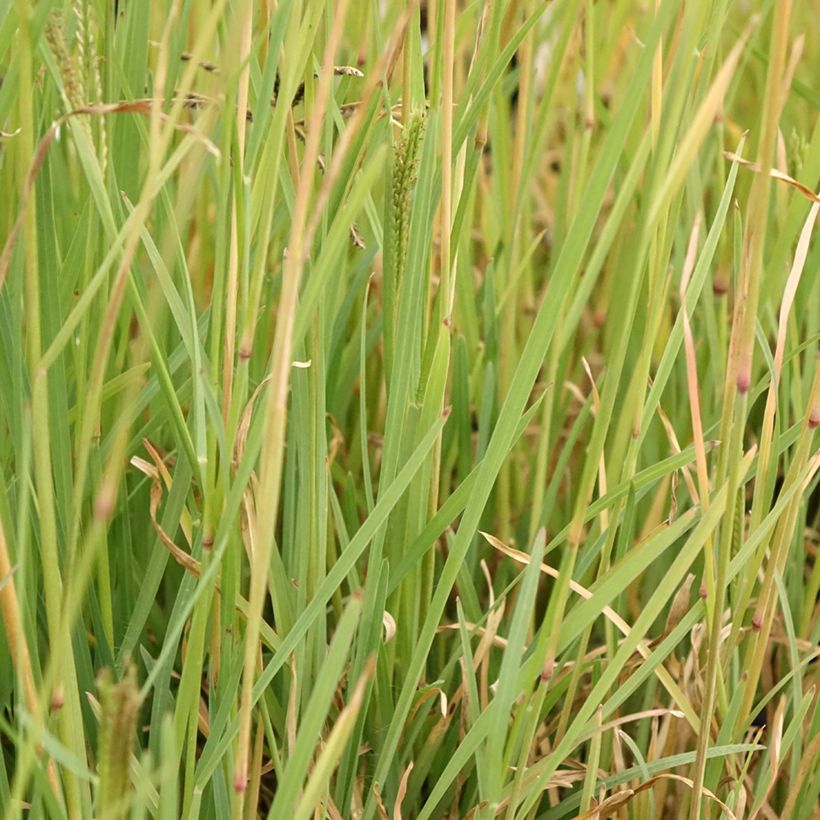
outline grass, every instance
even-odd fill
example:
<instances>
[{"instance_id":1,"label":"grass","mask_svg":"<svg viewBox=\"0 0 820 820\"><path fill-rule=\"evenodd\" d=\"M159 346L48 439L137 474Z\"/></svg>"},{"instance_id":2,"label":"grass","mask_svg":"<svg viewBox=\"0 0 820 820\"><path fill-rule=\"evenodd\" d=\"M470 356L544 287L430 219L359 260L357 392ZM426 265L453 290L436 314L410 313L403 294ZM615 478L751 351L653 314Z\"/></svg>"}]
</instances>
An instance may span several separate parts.
<instances>
[{"instance_id":1,"label":"grass","mask_svg":"<svg viewBox=\"0 0 820 820\"><path fill-rule=\"evenodd\" d=\"M813 239L820 174L819 41L810 3L594 0L390 3L312 1L14 2L0 11L0 236L0 607L0 807L3 817L189 818L789 818L816 818L820 785L819 653L820 246Z\"/></svg>"}]
</instances>

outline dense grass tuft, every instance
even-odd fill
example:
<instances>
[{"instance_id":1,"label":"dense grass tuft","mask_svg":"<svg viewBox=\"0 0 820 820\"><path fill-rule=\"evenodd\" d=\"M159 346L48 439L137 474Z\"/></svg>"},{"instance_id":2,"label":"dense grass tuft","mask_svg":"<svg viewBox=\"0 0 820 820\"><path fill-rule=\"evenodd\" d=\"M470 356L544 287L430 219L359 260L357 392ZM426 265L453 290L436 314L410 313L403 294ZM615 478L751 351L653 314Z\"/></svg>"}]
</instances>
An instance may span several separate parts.
<instances>
[{"instance_id":1,"label":"dense grass tuft","mask_svg":"<svg viewBox=\"0 0 820 820\"><path fill-rule=\"evenodd\" d=\"M136 818L539 818L815 818L820 784L819 653L820 244L813 240L820 178L820 36L812 3L655 0L428 0L421 2L195 0L19 0L0 11L0 476L0 813L3 817Z\"/></svg>"}]
</instances>

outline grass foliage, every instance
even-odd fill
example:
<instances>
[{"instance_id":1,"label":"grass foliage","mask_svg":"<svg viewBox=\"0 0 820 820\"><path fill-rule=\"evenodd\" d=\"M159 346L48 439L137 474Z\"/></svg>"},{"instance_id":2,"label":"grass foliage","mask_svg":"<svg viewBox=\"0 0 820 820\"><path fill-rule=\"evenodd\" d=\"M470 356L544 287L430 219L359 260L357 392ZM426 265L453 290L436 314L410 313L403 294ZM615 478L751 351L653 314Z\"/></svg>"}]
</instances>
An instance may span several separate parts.
<instances>
[{"instance_id":1,"label":"grass foliage","mask_svg":"<svg viewBox=\"0 0 820 820\"><path fill-rule=\"evenodd\" d=\"M0 703L0 808L4 817L201 818L779 818L815 818L820 787L818 425L820 421L820 246L812 240L820 175L820 41L814 4L785 1L399 0L156 0L16 0L0 10L0 338Z\"/></svg>"}]
</instances>

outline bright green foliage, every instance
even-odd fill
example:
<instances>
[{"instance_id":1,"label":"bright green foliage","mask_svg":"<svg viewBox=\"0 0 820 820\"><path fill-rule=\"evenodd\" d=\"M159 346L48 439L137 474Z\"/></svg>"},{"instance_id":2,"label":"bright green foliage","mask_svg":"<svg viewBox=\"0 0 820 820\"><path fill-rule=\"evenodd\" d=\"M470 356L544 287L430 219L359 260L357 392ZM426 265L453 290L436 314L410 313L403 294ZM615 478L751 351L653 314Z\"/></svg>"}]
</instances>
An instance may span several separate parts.
<instances>
[{"instance_id":1,"label":"bright green foliage","mask_svg":"<svg viewBox=\"0 0 820 820\"><path fill-rule=\"evenodd\" d=\"M819 653L820 244L813 240L820 182L820 35L812 3L656 0L436 0L380 2L208 0L18 0L0 9L0 704L0 815L5 818L579 818L815 817L820 780Z\"/></svg>"}]
</instances>

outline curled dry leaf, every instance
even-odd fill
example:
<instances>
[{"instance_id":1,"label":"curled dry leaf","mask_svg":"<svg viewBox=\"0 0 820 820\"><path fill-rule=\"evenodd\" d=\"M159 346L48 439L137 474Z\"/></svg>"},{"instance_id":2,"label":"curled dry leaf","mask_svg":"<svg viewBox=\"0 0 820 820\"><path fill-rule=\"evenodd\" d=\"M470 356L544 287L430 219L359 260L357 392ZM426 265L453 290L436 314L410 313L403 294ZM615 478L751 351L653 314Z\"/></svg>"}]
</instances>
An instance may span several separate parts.
<instances>
[{"instance_id":1,"label":"curled dry leaf","mask_svg":"<svg viewBox=\"0 0 820 820\"><path fill-rule=\"evenodd\" d=\"M423 692L415 704L408 717L408 723L412 720L422 705L428 700L433 697L438 696L442 715L446 717L447 711L447 699L446 695L440 687L435 686L431 686Z\"/></svg>"},{"instance_id":2,"label":"curled dry leaf","mask_svg":"<svg viewBox=\"0 0 820 820\"><path fill-rule=\"evenodd\" d=\"M382 620L385 633L384 641L387 643L395 636L397 627L394 617L388 612L384 610Z\"/></svg>"},{"instance_id":3,"label":"curled dry leaf","mask_svg":"<svg viewBox=\"0 0 820 820\"><path fill-rule=\"evenodd\" d=\"M267 383L271 380L272 376L268 375L259 383L247 403L244 410L236 431L233 458L233 465L235 469L238 466L242 458L246 444L248 432L255 404L260 394Z\"/></svg>"},{"instance_id":4,"label":"curled dry leaf","mask_svg":"<svg viewBox=\"0 0 820 820\"><path fill-rule=\"evenodd\" d=\"M163 495L163 482L169 490L172 482L171 476L159 453L150 441L144 438L143 443L152 458L153 464L137 456L132 457L130 464L151 479L151 485L149 501L149 513L153 528L162 543L169 551L174 559L185 569L196 577L200 575L200 565L198 561L179 547L165 531L159 522L157 514ZM180 527L190 546L192 542L192 532L190 518L186 509L180 519Z\"/></svg>"},{"instance_id":5,"label":"curled dry leaf","mask_svg":"<svg viewBox=\"0 0 820 820\"><path fill-rule=\"evenodd\" d=\"M402 816L401 805L406 794L410 775L414 767L412 760L405 770L402 776L394 803L393 814L393 820L402 820Z\"/></svg>"},{"instance_id":6,"label":"curled dry leaf","mask_svg":"<svg viewBox=\"0 0 820 820\"><path fill-rule=\"evenodd\" d=\"M679 719L685 718L684 712L676 709L662 708L654 708L645 710L632 714L622 716L616 719L600 725L589 731L582 734L579 739L579 743L587 740L597 734L605 732L623 725L636 722L643 719L670 716Z\"/></svg>"},{"instance_id":7,"label":"curled dry leaf","mask_svg":"<svg viewBox=\"0 0 820 820\"><path fill-rule=\"evenodd\" d=\"M807 186L785 173L774 168L772 168L769 175L774 179L789 185L794 188L813 203L820 203L820 197ZM748 160L733 152L724 151L723 156L731 161L736 162L743 167L758 173L762 171L757 163Z\"/></svg>"},{"instance_id":8,"label":"curled dry leaf","mask_svg":"<svg viewBox=\"0 0 820 820\"><path fill-rule=\"evenodd\" d=\"M785 711L787 703L785 696L781 695L774 717L770 734L771 766L771 784L773 785L777 778L780 765L782 761L782 748L783 732Z\"/></svg>"},{"instance_id":9,"label":"curled dry leaf","mask_svg":"<svg viewBox=\"0 0 820 820\"><path fill-rule=\"evenodd\" d=\"M507 639L492 632L487 628L466 620L463 624L466 629L485 639L486 638L492 646L502 649L506 648L508 644ZM460 624L456 623L442 625L436 628L438 633L449 631L456 631L460 629ZM523 652L528 648L525 646Z\"/></svg>"},{"instance_id":10,"label":"curled dry leaf","mask_svg":"<svg viewBox=\"0 0 820 820\"><path fill-rule=\"evenodd\" d=\"M149 512L152 524L157 535L176 561L185 569L198 578L201 571L199 562L179 547L175 543L164 530L157 519L157 511L162 498L162 486L159 480L153 480L151 485L149 507Z\"/></svg>"},{"instance_id":11,"label":"curled dry leaf","mask_svg":"<svg viewBox=\"0 0 820 820\"><path fill-rule=\"evenodd\" d=\"M379 785L377 782L373 782L372 790L378 814L381 820L390 820L390 816L385 806L381 796Z\"/></svg>"},{"instance_id":12,"label":"curled dry leaf","mask_svg":"<svg viewBox=\"0 0 820 820\"><path fill-rule=\"evenodd\" d=\"M690 608L691 591L695 577L694 573L689 573L675 595L669 613L662 635L667 635L677 626L681 619Z\"/></svg>"},{"instance_id":13,"label":"curled dry leaf","mask_svg":"<svg viewBox=\"0 0 820 820\"><path fill-rule=\"evenodd\" d=\"M634 789L627 789L608 798L596 807L581 815L577 815L573 820L587 820L591 818L604 817L627 805L635 796L651 788L658 782L666 779L680 782L692 789L694 785L692 779L676 774L667 772L655 775ZM704 787L703 795L717 804L730 820L737 820L736 816L729 807L712 792Z\"/></svg>"}]
</instances>

